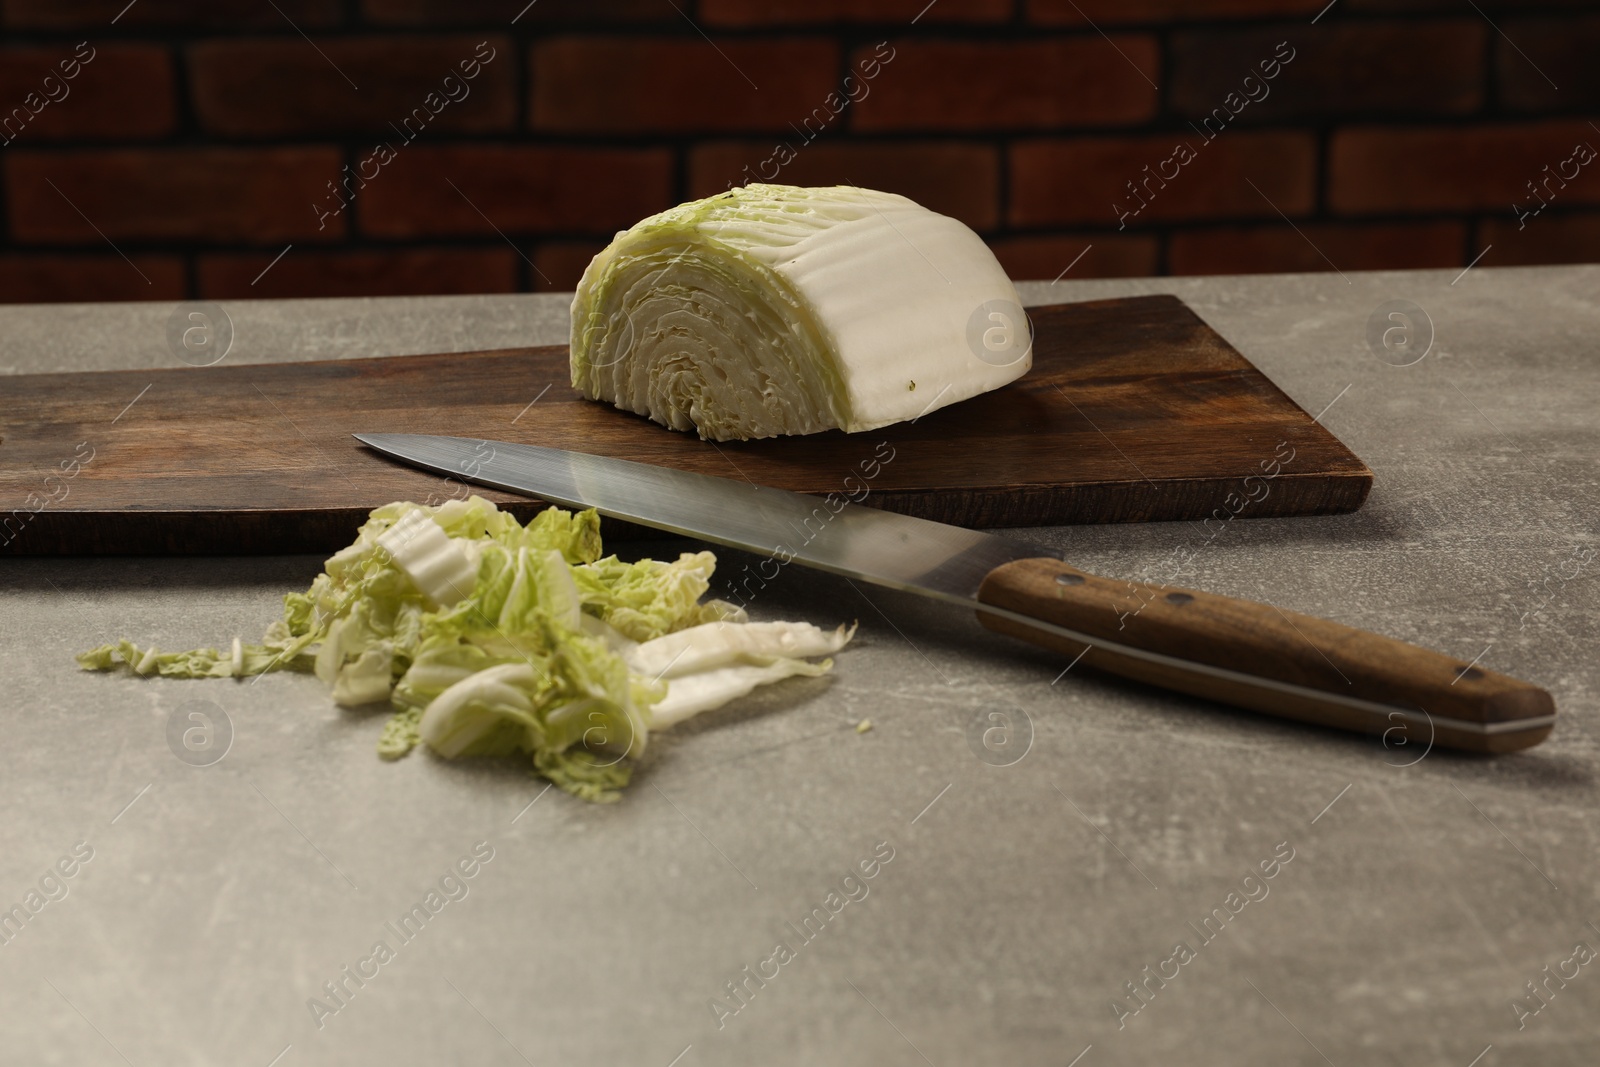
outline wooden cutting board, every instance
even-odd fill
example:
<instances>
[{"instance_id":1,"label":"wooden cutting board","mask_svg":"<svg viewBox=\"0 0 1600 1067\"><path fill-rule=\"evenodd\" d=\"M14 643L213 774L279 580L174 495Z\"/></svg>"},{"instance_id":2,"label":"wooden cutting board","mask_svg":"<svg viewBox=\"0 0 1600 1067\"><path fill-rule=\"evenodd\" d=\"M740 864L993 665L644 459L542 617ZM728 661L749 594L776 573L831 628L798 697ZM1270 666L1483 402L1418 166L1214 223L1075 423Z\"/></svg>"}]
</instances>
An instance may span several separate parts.
<instances>
[{"instance_id":1,"label":"wooden cutting board","mask_svg":"<svg viewBox=\"0 0 1600 1067\"><path fill-rule=\"evenodd\" d=\"M0 554L290 553L331 551L348 543L369 509L397 499L438 502L467 491L462 485L381 459L349 437L354 432L417 432L533 443L664 465L812 493L842 492L874 505L959 525L981 527L1192 519L1338 513L1360 507L1373 480L1365 465L1174 296L1161 295L1032 308L1036 364L1026 377L1008 387L884 430L714 445L580 397L569 386L566 346L332 361L0 377ZM524 498L478 488L483 495L527 515L540 506Z\"/></svg>"}]
</instances>

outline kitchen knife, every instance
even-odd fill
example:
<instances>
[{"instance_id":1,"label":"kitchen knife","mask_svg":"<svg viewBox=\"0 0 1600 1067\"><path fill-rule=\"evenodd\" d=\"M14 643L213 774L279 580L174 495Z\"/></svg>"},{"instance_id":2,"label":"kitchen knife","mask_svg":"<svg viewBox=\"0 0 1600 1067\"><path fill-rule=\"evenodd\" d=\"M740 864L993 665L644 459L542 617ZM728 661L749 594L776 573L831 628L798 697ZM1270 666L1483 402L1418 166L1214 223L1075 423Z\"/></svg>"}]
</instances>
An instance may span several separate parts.
<instances>
[{"instance_id":1,"label":"kitchen knife","mask_svg":"<svg viewBox=\"0 0 1600 1067\"><path fill-rule=\"evenodd\" d=\"M411 434L356 434L369 447L420 468L572 507L591 507L611 517L772 557L781 566L790 562L976 609L983 626L1059 652L1083 666L1273 715L1374 734L1423 752L1436 745L1482 752L1505 752L1530 747L1548 736L1556 719L1553 701L1543 688L1402 641L1263 604L1188 589L1097 577L1067 564L1039 545L849 503L838 494L825 498L640 463L522 444Z\"/></svg>"}]
</instances>

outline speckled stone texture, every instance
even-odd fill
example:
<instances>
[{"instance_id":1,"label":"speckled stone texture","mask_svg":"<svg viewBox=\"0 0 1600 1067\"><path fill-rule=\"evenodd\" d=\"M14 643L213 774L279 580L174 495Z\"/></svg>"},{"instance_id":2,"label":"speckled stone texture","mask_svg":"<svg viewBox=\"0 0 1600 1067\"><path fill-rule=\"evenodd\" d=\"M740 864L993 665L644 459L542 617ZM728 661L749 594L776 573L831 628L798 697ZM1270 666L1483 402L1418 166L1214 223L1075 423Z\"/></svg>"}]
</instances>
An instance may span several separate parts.
<instances>
[{"instance_id":1,"label":"speckled stone texture","mask_svg":"<svg viewBox=\"0 0 1600 1067\"><path fill-rule=\"evenodd\" d=\"M513 762L450 765L421 753L392 766L373 756L382 714L336 709L314 677L272 675L248 683L151 681L78 672L71 654L121 634L172 649L256 634L319 569L319 559L0 559L6 820L0 834L0 907L39 905L25 920L0 916L0 1064L679 1064L1178 1064L1555 1065L1592 1063L1600 988L1597 876L1596 458L1600 456L1600 266L1455 272L1039 283L1022 287L1029 303L1176 292L1376 471L1376 487L1362 511L1339 517L1235 521L1217 538L1189 523L1025 530L1093 571L1133 578L1193 549L1191 585L1330 617L1422 643L1549 687L1563 716L1547 744L1503 759L1470 758L1302 727L1064 669L1059 658L984 632L965 612L787 567L752 606L759 617L862 622L830 678L789 681L655 739L623 803L595 808L544 787ZM233 362L410 353L562 341L567 325L562 296L232 303ZM0 371L178 366L164 336L171 305L0 307ZM1432 349L1410 367L1368 345L1368 318L1389 300L1412 300L1432 319ZM207 767L174 758L193 711L232 724L227 755ZM406 942L390 928L420 902L428 921Z\"/></svg>"}]
</instances>

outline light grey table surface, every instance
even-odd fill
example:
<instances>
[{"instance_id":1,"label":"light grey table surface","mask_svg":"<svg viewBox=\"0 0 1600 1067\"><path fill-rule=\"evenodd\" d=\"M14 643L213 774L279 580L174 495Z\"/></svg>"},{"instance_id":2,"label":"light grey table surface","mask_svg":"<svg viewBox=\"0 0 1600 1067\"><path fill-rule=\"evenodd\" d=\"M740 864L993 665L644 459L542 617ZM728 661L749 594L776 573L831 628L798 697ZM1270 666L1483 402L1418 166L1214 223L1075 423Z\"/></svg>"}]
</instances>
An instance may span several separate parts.
<instances>
[{"instance_id":1,"label":"light grey table surface","mask_svg":"<svg viewBox=\"0 0 1600 1067\"><path fill-rule=\"evenodd\" d=\"M0 827L0 907L53 897L0 946L0 1064L166 1064L899 1064L1593 1064L1600 976L1574 946L1600 947L1597 846L1596 462L1600 455L1600 267L1440 272L1039 283L1022 286L1028 303L1176 292L1372 467L1377 483L1365 508L1351 516L1237 521L1213 541L1189 522L1027 531L1090 570L1131 577L1193 547L1193 584L1382 631L1548 686L1563 715L1549 742L1493 760L1382 745L1072 672L1059 658L986 633L964 612L789 567L753 606L757 617L862 622L830 678L787 682L655 739L623 803L594 807L542 786L513 764L452 765L420 753L395 765L373 756L381 718L337 709L314 677L275 674L250 683L143 680L78 672L71 654L120 635L177 649L257 634L320 568L319 558L0 560L5 822ZM234 362L476 349L564 340L567 311L559 296L234 302ZM164 332L171 305L0 307L0 372L176 366ZM1366 339L1373 310L1396 298L1424 307L1436 333L1426 358L1404 368L1378 358ZM224 710L235 734L221 762L193 768L168 749L167 723L195 700ZM494 855L408 944L388 928L480 842ZM807 943L791 929L878 848L894 857ZM395 956L319 1021L307 1003L384 940ZM746 965L760 971L780 940L795 952L735 1015L711 1007ZM981 762L970 740L991 711L1011 716L1013 764ZM1200 922L1246 890L1255 896L1207 943ZM1537 1015L1525 984L1566 968ZM1293 856L1269 882L1244 880L1274 853ZM57 882L45 875L75 849L93 856Z\"/></svg>"}]
</instances>

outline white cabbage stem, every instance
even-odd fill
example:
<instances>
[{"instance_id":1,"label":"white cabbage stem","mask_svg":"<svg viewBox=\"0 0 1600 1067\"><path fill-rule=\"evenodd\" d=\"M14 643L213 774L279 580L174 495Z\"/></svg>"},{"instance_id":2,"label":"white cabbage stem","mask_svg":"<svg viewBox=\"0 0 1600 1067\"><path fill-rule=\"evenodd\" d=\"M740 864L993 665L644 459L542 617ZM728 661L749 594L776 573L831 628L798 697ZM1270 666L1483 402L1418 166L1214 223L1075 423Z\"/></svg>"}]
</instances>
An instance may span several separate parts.
<instances>
[{"instance_id":1,"label":"white cabbage stem","mask_svg":"<svg viewBox=\"0 0 1600 1067\"><path fill-rule=\"evenodd\" d=\"M396 566L410 577L422 593L440 607L450 607L470 594L476 580L477 560L454 539L450 538L438 523L419 510L406 513L389 529L376 538L378 545L390 554Z\"/></svg>"},{"instance_id":2,"label":"white cabbage stem","mask_svg":"<svg viewBox=\"0 0 1600 1067\"><path fill-rule=\"evenodd\" d=\"M832 665L831 659L814 664L800 659L778 658L766 663L742 663L717 668L675 679L669 683L669 693L652 708L652 726L658 730L665 729L704 711L713 710L764 685L797 675L818 676L828 671Z\"/></svg>"},{"instance_id":3,"label":"white cabbage stem","mask_svg":"<svg viewBox=\"0 0 1600 1067\"><path fill-rule=\"evenodd\" d=\"M818 676L831 668L831 660L813 664L801 657L832 654L845 646L855 633L855 626L827 631L805 622L736 623L720 621L692 627L647 641L623 653L634 674L668 682L666 696L652 708L651 726L662 730L704 711L715 709L762 686L796 675Z\"/></svg>"},{"instance_id":4,"label":"white cabbage stem","mask_svg":"<svg viewBox=\"0 0 1600 1067\"><path fill-rule=\"evenodd\" d=\"M840 650L853 636L856 627L840 626L831 632L805 622L764 622L734 623L717 621L681 630L640 644L625 653L629 666L635 673L654 679L672 679L726 666L736 662L779 657L800 658L833 654Z\"/></svg>"}]
</instances>

